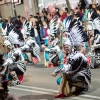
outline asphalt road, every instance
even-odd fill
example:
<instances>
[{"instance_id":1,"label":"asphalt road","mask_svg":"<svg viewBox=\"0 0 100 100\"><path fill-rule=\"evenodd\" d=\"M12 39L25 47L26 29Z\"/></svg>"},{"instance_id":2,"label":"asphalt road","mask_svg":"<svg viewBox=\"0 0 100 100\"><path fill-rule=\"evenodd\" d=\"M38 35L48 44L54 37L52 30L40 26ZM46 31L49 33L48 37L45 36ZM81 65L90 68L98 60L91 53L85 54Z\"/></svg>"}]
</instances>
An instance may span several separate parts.
<instances>
[{"instance_id":1,"label":"asphalt road","mask_svg":"<svg viewBox=\"0 0 100 100\"><path fill-rule=\"evenodd\" d=\"M24 79L22 84L18 86L14 87L11 87L9 88L11 93L12 93L20 99L18 100L57 100L53 97L57 94L58 90L58 85L56 83L56 79L61 75L59 75L56 77L52 77L51 74L55 68L45 68L43 64L44 60L43 58L43 54L41 54L42 61L38 63L35 65L27 66L27 71L26 71ZM65 98L63 99L67 100L65 99L72 100L100 100L100 69L91 69L92 75L92 89L90 90L88 94L75 97ZM61 99L56 99L59 100L63 100Z\"/></svg>"}]
</instances>

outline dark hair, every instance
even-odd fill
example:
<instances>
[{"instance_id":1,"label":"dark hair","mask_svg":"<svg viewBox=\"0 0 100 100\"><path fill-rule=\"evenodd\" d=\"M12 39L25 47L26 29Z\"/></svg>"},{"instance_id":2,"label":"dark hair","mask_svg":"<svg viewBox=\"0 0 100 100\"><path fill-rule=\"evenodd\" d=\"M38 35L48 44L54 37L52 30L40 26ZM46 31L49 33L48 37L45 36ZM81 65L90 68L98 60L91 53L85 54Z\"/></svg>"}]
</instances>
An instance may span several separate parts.
<instances>
[{"instance_id":1,"label":"dark hair","mask_svg":"<svg viewBox=\"0 0 100 100\"><path fill-rule=\"evenodd\" d=\"M91 9L92 9L92 4L90 4L88 8Z\"/></svg>"},{"instance_id":2,"label":"dark hair","mask_svg":"<svg viewBox=\"0 0 100 100\"><path fill-rule=\"evenodd\" d=\"M38 19L38 16L34 16L34 18Z\"/></svg>"},{"instance_id":3,"label":"dark hair","mask_svg":"<svg viewBox=\"0 0 100 100\"><path fill-rule=\"evenodd\" d=\"M56 15L60 17L60 15L59 10L60 12L59 8L55 8L56 11L55 14Z\"/></svg>"},{"instance_id":4,"label":"dark hair","mask_svg":"<svg viewBox=\"0 0 100 100\"><path fill-rule=\"evenodd\" d=\"M64 8L66 9L64 10L68 12L68 8Z\"/></svg>"},{"instance_id":5,"label":"dark hair","mask_svg":"<svg viewBox=\"0 0 100 100\"><path fill-rule=\"evenodd\" d=\"M16 17L21 18L21 16L19 15Z\"/></svg>"},{"instance_id":6,"label":"dark hair","mask_svg":"<svg viewBox=\"0 0 100 100\"><path fill-rule=\"evenodd\" d=\"M32 17L34 16L32 15L28 15Z\"/></svg>"},{"instance_id":7,"label":"dark hair","mask_svg":"<svg viewBox=\"0 0 100 100\"><path fill-rule=\"evenodd\" d=\"M26 18L22 16L21 19L25 20Z\"/></svg>"},{"instance_id":8,"label":"dark hair","mask_svg":"<svg viewBox=\"0 0 100 100\"><path fill-rule=\"evenodd\" d=\"M39 13L35 13L38 15L39 15Z\"/></svg>"}]
</instances>

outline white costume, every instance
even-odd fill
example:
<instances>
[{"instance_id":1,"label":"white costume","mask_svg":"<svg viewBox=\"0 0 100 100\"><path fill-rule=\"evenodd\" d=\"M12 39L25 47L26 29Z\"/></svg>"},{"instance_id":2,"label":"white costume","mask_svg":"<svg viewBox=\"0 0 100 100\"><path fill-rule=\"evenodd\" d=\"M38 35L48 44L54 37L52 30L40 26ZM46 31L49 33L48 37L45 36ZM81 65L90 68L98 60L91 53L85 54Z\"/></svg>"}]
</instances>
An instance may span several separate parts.
<instances>
[{"instance_id":1,"label":"white costume","mask_svg":"<svg viewBox=\"0 0 100 100\"><path fill-rule=\"evenodd\" d=\"M26 40L25 45L22 47L21 48L22 50L26 50L27 48L27 52L28 51L33 55L34 55L39 59L37 60L41 61L40 56L40 48L33 38L32 37L28 37ZM30 51L31 48L31 53Z\"/></svg>"},{"instance_id":2,"label":"white costume","mask_svg":"<svg viewBox=\"0 0 100 100\"><path fill-rule=\"evenodd\" d=\"M4 45L8 47L9 49L10 47L10 52L8 53L8 57L4 63L3 65L4 67L8 66L10 70L10 74L12 77L14 81L13 81L11 85L13 86L16 85L20 84L19 80L17 76L18 75L23 75L26 71L26 65L23 57L22 54L21 50L17 48L14 48L14 44L13 46L14 41L11 40L14 40L8 37L7 36L5 42L4 40Z\"/></svg>"}]
</instances>

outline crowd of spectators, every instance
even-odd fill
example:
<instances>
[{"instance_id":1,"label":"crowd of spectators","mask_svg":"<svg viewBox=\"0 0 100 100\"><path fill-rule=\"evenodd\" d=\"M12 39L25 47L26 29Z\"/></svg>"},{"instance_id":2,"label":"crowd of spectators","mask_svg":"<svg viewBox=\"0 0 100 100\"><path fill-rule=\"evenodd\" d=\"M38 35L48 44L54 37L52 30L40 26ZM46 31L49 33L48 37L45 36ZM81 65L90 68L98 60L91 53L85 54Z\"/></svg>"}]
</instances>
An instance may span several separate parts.
<instances>
[{"instance_id":1,"label":"crowd of spectators","mask_svg":"<svg viewBox=\"0 0 100 100\"><path fill-rule=\"evenodd\" d=\"M79 0L79 2L76 7L75 6L73 10L72 8L70 12L68 8L62 9L58 7L55 7L55 10L51 12L48 9L44 8L43 8L41 13L37 13L33 16L34 15L29 15L27 19L23 16L18 15L17 18L13 17L13 18L9 16L7 19L1 19L0 22L5 22L7 25L8 27L10 24L14 24L12 25L15 26L20 32L24 26L26 21L29 23L30 31L30 36L34 38L39 46L40 48L41 53L43 50L43 46L45 42L46 37L48 37L50 30L50 23L54 15L55 17L55 15L58 16L57 27L59 30L59 22L63 22L63 20L69 16L74 16L75 19L79 18L78 21L79 19L82 23L82 21L86 21L87 19L87 15L86 10L88 10L88 13L90 13L91 16L89 20L93 20L94 19L98 16L97 9L96 10L97 6L100 6L96 3L93 3L88 6L87 8L86 3L84 0ZM88 18L89 18L89 14L88 14Z\"/></svg>"}]
</instances>

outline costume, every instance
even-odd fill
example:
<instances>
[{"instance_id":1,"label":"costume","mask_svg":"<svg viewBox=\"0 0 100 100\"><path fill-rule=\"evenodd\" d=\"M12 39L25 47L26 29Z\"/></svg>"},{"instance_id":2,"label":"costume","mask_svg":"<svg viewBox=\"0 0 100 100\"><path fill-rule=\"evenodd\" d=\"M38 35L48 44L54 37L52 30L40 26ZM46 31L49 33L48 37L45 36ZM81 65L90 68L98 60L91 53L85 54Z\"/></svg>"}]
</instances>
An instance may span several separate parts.
<instances>
[{"instance_id":1,"label":"costume","mask_svg":"<svg viewBox=\"0 0 100 100\"><path fill-rule=\"evenodd\" d=\"M9 92L8 87L8 81L6 80L6 76L2 74L3 70L3 67L2 66L4 62L3 57L4 56L0 54L0 74L1 72L0 77L0 99L3 100L5 99L8 94L8 90Z\"/></svg>"},{"instance_id":2,"label":"costume","mask_svg":"<svg viewBox=\"0 0 100 100\"><path fill-rule=\"evenodd\" d=\"M21 46L21 50L25 51L26 52L30 52L32 57L35 57L39 60L37 61L41 61L40 54L40 48L36 42L32 37L28 36L29 37L25 40L25 44L22 48Z\"/></svg>"},{"instance_id":3,"label":"costume","mask_svg":"<svg viewBox=\"0 0 100 100\"><path fill-rule=\"evenodd\" d=\"M81 80L81 84L80 85L84 85L84 87L80 86L79 86L80 88L79 92L82 94L87 93L85 92L89 92L88 91L91 86L90 84L91 82L91 73L89 69L87 59L83 54L78 51L77 51L76 47L78 47L84 44L84 41L86 41L85 38L85 32L84 32L82 27L77 20L73 20L73 22L70 18L69 20L67 19L65 23L65 28L67 32L67 37L64 41L64 50L67 54L67 62L65 65L64 63L62 67L55 70L54 69L53 75L57 75L58 73L62 73L66 75L63 75L67 77L66 80L67 78L66 82L67 81L66 85L67 83L67 88L71 88L70 89L70 90L68 89L67 93L69 93L64 95L66 95L68 96L69 95L71 91L70 91L72 87L73 87L73 84L78 82L80 80L80 76L83 80ZM63 94L64 94L64 83L60 85L63 85L62 88L62 90L61 90ZM59 96L60 95L56 96L58 98Z\"/></svg>"},{"instance_id":4,"label":"costume","mask_svg":"<svg viewBox=\"0 0 100 100\"><path fill-rule=\"evenodd\" d=\"M14 48L14 43L13 45L14 41L13 40L12 42L13 38L11 40L11 37L6 37L6 40L4 41L4 45L8 47L9 49L10 47L10 52L8 53L8 57L3 65L4 67L4 68L8 66L11 71L10 70L10 75L13 79L13 81L11 85L13 86L14 85L20 84L20 82L17 76L20 75L24 75L24 74L26 71L26 65L23 57L22 54L21 50L18 48Z\"/></svg>"},{"instance_id":5,"label":"costume","mask_svg":"<svg viewBox=\"0 0 100 100\"><path fill-rule=\"evenodd\" d=\"M46 60L46 62L45 66L50 67L49 65L51 65L53 68L54 64L56 64L54 65L58 64L59 60L59 55L60 51L59 42L58 38L56 37L57 33L57 29L56 24L57 18L55 15L54 17L51 21L50 28L50 33L48 37L48 42L45 44L47 44L45 49L44 56Z\"/></svg>"},{"instance_id":6,"label":"costume","mask_svg":"<svg viewBox=\"0 0 100 100\"><path fill-rule=\"evenodd\" d=\"M30 22L26 20L25 20L23 24L23 27L22 27L24 30L24 32L22 32L25 37L25 34L28 33L26 32L31 33L32 24L31 20Z\"/></svg>"},{"instance_id":7,"label":"costume","mask_svg":"<svg viewBox=\"0 0 100 100\"><path fill-rule=\"evenodd\" d=\"M2 30L3 34L1 35L13 37L14 38L14 42L16 42L16 44L20 44L23 40L24 41L23 35L22 35L21 31L16 28L12 23L8 25L7 25L4 23L2 27Z\"/></svg>"},{"instance_id":8,"label":"costume","mask_svg":"<svg viewBox=\"0 0 100 100\"><path fill-rule=\"evenodd\" d=\"M99 61L100 63L99 58L100 51L99 53L100 49L100 33L99 35L100 29L100 16L99 16L93 20L94 32L94 34L92 36L92 42L91 53L92 51L91 60L91 68L94 68L99 67L100 64Z\"/></svg>"}]
</instances>

